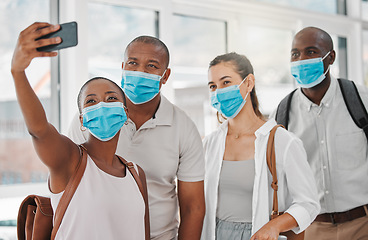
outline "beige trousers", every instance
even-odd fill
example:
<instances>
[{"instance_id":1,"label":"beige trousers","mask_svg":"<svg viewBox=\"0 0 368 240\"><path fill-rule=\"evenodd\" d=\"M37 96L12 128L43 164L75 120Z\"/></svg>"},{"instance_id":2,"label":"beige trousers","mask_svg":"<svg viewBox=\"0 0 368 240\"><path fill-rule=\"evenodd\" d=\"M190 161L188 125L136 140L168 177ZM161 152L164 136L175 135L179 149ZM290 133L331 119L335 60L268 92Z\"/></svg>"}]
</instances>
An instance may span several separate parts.
<instances>
[{"instance_id":1,"label":"beige trousers","mask_svg":"<svg viewBox=\"0 0 368 240\"><path fill-rule=\"evenodd\" d=\"M368 215L360 218L347 222L339 224L335 224L323 222L314 222L309 226L305 232L305 240L368 240Z\"/></svg>"}]
</instances>

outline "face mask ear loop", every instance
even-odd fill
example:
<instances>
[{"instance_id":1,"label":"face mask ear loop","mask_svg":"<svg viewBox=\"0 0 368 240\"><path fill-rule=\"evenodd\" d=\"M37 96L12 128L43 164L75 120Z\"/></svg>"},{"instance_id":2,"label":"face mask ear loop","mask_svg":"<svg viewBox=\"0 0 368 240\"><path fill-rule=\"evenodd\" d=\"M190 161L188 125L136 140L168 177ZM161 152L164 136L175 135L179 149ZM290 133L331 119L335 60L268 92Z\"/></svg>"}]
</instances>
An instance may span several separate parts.
<instances>
[{"instance_id":1,"label":"face mask ear loop","mask_svg":"<svg viewBox=\"0 0 368 240\"><path fill-rule=\"evenodd\" d=\"M238 86L240 89L240 87L245 81L246 79L247 81L248 75L247 78L246 76Z\"/></svg>"},{"instance_id":2,"label":"face mask ear loop","mask_svg":"<svg viewBox=\"0 0 368 240\"><path fill-rule=\"evenodd\" d=\"M166 68L164 72L161 76L160 79L161 80L163 78L167 70Z\"/></svg>"},{"instance_id":3,"label":"face mask ear loop","mask_svg":"<svg viewBox=\"0 0 368 240\"><path fill-rule=\"evenodd\" d=\"M322 59L322 61L329 55L331 51L329 51Z\"/></svg>"},{"instance_id":4,"label":"face mask ear loop","mask_svg":"<svg viewBox=\"0 0 368 240\"><path fill-rule=\"evenodd\" d=\"M328 67L324 73L325 76L326 74L330 69L330 65L331 67L330 63ZM329 55L331 51L329 51L322 59L322 61Z\"/></svg>"},{"instance_id":5,"label":"face mask ear loop","mask_svg":"<svg viewBox=\"0 0 368 240\"><path fill-rule=\"evenodd\" d=\"M330 65L331 66L330 64L324 73L325 76L326 74L330 69Z\"/></svg>"},{"instance_id":6,"label":"face mask ear loop","mask_svg":"<svg viewBox=\"0 0 368 240\"><path fill-rule=\"evenodd\" d=\"M246 100L249 94L249 92L247 92L246 97L245 95L244 100Z\"/></svg>"}]
</instances>

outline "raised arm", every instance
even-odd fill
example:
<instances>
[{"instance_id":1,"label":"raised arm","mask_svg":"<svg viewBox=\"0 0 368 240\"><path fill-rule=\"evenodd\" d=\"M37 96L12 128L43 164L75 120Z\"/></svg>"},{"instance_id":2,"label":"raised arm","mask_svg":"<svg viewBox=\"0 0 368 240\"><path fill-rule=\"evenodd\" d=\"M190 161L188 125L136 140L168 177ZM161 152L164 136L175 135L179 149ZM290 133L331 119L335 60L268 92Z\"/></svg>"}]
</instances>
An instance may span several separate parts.
<instances>
[{"instance_id":1,"label":"raised arm","mask_svg":"<svg viewBox=\"0 0 368 240\"><path fill-rule=\"evenodd\" d=\"M25 70L29 65L34 57L52 57L58 54L55 52L38 52L37 48L43 46L60 43L61 39L59 38L36 40L40 37L49 33L57 31L60 27L59 25L53 25L46 23L35 23L30 26L20 33L16 47L14 52L11 66L11 70L14 81L18 101L28 130L31 136L37 153L40 158L49 168L51 177L51 190L55 192L61 191L65 188L71 172L75 168L77 161L72 161L79 158L79 151L77 146L70 140L64 136L60 135L56 129L47 121L46 115L42 105L28 81Z\"/></svg>"}]
</instances>

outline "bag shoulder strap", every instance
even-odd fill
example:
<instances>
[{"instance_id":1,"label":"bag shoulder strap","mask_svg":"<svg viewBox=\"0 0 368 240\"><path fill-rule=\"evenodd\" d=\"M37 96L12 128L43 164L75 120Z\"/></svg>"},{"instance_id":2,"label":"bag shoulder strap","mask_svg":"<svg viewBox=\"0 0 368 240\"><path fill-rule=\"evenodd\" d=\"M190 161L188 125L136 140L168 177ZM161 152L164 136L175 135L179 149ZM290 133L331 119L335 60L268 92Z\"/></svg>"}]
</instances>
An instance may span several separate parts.
<instances>
[{"instance_id":1,"label":"bag shoulder strap","mask_svg":"<svg viewBox=\"0 0 368 240\"><path fill-rule=\"evenodd\" d=\"M295 92L298 89L295 89L290 93L280 102L276 111L276 115L275 118L276 122L282 125L287 129L288 129L289 114L291 103L292 97Z\"/></svg>"},{"instance_id":2,"label":"bag shoulder strap","mask_svg":"<svg viewBox=\"0 0 368 240\"><path fill-rule=\"evenodd\" d=\"M74 173L71 177L68 183L60 200L57 208L55 212L55 217L54 226L52 230L51 239L54 239L59 228L66 210L79 184L84 173L86 167L87 161L87 155L85 147L83 145L79 145L80 153L80 159Z\"/></svg>"},{"instance_id":3,"label":"bag shoulder strap","mask_svg":"<svg viewBox=\"0 0 368 240\"><path fill-rule=\"evenodd\" d=\"M358 91L356 86L353 81L348 80L339 78L338 80L337 78L342 93L345 104L347 106L349 113L356 125L364 131L367 138L368 140L368 116L367 111L361 99Z\"/></svg>"},{"instance_id":4,"label":"bag shoulder strap","mask_svg":"<svg viewBox=\"0 0 368 240\"><path fill-rule=\"evenodd\" d=\"M267 164L272 176L272 181L271 186L274 191L273 198L273 204L271 216L271 219L279 215L278 206L278 200L277 196L278 186L278 181L277 177L276 164L275 147L274 140L276 131L278 127L283 127L281 124L274 126L270 132L267 147L267 155L266 153Z\"/></svg>"},{"instance_id":5,"label":"bag shoulder strap","mask_svg":"<svg viewBox=\"0 0 368 240\"><path fill-rule=\"evenodd\" d=\"M135 180L144 200L145 204L145 239L148 240L150 239L150 227L149 214L148 195L146 183L146 179L145 174L142 168L138 165L137 166L139 174L139 176L132 162L129 162L119 156L117 156L119 159L126 167L132 175Z\"/></svg>"}]
</instances>

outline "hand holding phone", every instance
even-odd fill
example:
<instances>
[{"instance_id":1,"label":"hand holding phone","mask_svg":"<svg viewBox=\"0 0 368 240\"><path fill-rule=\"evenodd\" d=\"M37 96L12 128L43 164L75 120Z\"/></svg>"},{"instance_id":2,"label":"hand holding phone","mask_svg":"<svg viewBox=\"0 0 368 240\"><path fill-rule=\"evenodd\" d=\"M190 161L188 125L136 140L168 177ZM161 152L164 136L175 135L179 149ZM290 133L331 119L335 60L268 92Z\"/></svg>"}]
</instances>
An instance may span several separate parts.
<instances>
[{"instance_id":1,"label":"hand holding phone","mask_svg":"<svg viewBox=\"0 0 368 240\"><path fill-rule=\"evenodd\" d=\"M38 48L37 49L38 51L49 52L75 46L78 44L77 27L77 23L75 21L66 23L60 25L60 29L58 31L48 34L37 39L35 40L43 39L59 37L62 39L61 43L57 44L50 45Z\"/></svg>"},{"instance_id":2,"label":"hand holding phone","mask_svg":"<svg viewBox=\"0 0 368 240\"><path fill-rule=\"evenodd\" d=\"M20 33L15 47L11 64L11 69L12 73L18 72L24 74L24 70L28 67L32 60L37 57L52 57L57 56L57 52L39 52L36 47L42 47L47 45L58 44L62 41L59 37L55 38L45 39L37 41L35 40L40 37L54 32L60 29L60 25L52 25L48 23L44 22L35 22L29 26Z\"/></svg>"}]
</instances>

